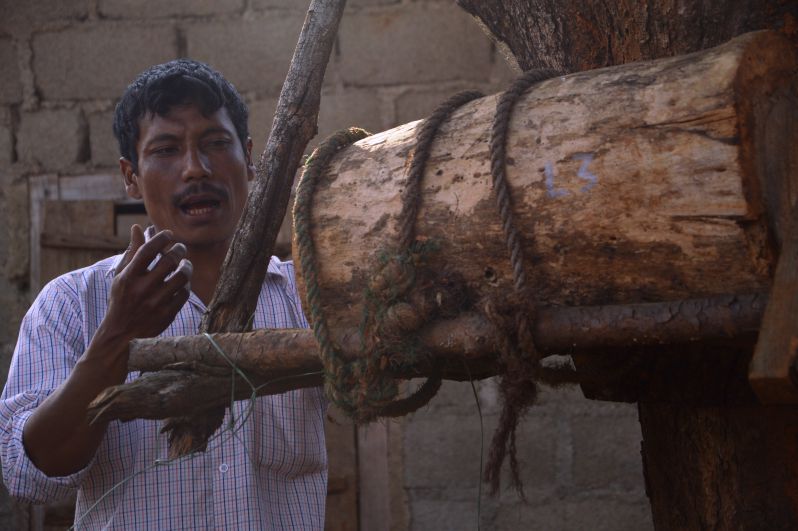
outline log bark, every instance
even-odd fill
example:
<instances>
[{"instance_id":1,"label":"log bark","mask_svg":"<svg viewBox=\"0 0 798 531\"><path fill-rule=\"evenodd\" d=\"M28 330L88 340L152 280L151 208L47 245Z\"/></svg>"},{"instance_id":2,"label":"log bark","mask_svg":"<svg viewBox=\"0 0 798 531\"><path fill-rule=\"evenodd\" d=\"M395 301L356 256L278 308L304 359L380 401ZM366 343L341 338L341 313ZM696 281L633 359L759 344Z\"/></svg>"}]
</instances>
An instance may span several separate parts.
<instances>
[{"instance_id":1,"label":"log bark","mask_svg":"<svg viewBox=\"0 0 798 531\"><path fill-rule=\"evenodd\" d=\"M711 529L788 530L798 528L798 445L798 409L792 406L699 407L660 403L646 403L640 405L640 420L643 432L642 452L647 493L651 502L656 529Z\"/></svg>"},{"instance_id":2,"label":"log bark","mask_svg":"<svg viewBox=\"0 0 798 531\"><path fill-rule=\"evenodd\" d=\"M795 3L778 0L710 0L694 1L650 0L643 2L632 0L505 0L499 2L487 2L479 0L457 0L457 4L480 21L497 44L525 70L536 68L552 68L567 72L580 71L638 61L685 54L716 46L740 34L760 29L780 28L793 38L798 37L798 7Z\"/></svg>"},{"instance_id":3,"label":"log bark","mask_svg":"<svg viewBox=\"0 0 798 531\"><path fill-rule=\"evenodd\" d=\"M212 343L206 336L174 337L136 340L131 345L129 366L131 370L150 371L128 385L110 389L97 398L90 409L90 415L97 420L156 418L189 413L199 405L202 409L229 403L231 378L241 370L257 388L256 395L273 394L322 383L323 369L313 332L305 329L260 330L244 334L214 334ZM723 296L704 299L620 306L552 308L542 310L536 322L537 346L546 354L582 353L586 355L604 357L606 350L631 345L638 347L697 343L706 345L721 341L749 342L759 325L767 299L762 293L743 296ZM391 373L396 378L428 377L439 370L445 379L464 381L498 375L499 338L495 329L481 314L467 313L455 318L433 322L420 331L421 348L435 360L422 359L416 366ZM244 379L237 378L237 400L253 396L253 389ZM358 335L354 332L348 336L351 345L344 345L345 350L355 351ZM186 369L203 367L202 377ZM602 373L590 374L593 380L604 378Z\"/></svg>"},{"instance_id":4,"label":"log bark","mask_svg":"<svg viewBox=\"0 0 798 531\"><path fill-rule=\"evenodd\" d=\"M784 182L795 168L789 142L798 141L788 123L798 118L798 111L782 88L790 85L795 65L790 43L774 33L749 34L717 48L688 56L580 73L545 81L521 97L514 112L508 143L508 180L512 189L517 228L524 237L532 287L539 305L631 304L766 289L771 279L772 248L758 180ZM323 309L331 328L340 335L359 326L364 305L363 295L384 252L395 241L406 162L419 121L365 139L342 151L317 187L312 217ZM435 243L436 249L423 258L429 276L461 279L471 302L512 292L510 263L491 189L488 141L496 99L492 96L464 105L441 129L432 149L423 184L423 197L416 227L421 239ZM769 151L777 162L767 174L757 166L765 140L782 138ZM768 119L775 108L787 115L782 126Z\"/></svg>"},{"instance_id":5,"label":"log bark","mask_svg":"<svg viewBox=\"0 0 798 531\"><path fill-rule=\"evenodd\" d=\"M282 221L286 213L293 181L307 144L316 133L322 83L346 0L312 0L279 98L271 132L257 166L257 178L249 193L247 203L226 257L215 292L201 325L201 331L220 332L243 332L249 327ZM176 457L205 447L207 440L221 424L224 416L224 408L216 408L185 418L169 419L164 428L170 435L170 455ZM190 387L187 373L185 385ZM203 387L197 384L195 393Z\"/></svg>"},{"instance_id":6,"label":"log bark","mask_svg":"<svg viewBox=\"0 0 798 531\"><path fill-rule=\"evenodd\" d=\"M620 372L633 352L614 352L605 369L616 374L616 384L584 389L586 396L617 400L627 398L638 399L643 438L642 451L647 490L657 529L795 529L798 503L795 463L796 407L741 407L736 398L741 393L753 396L745 378L752 349L731 344L724 349L699 349L673 363L675 352L665 349L659 357L649 358L640 378L626 380ZM483 21L500 46L511 51L522 68L561 67L567 71L693 52L747 30L761 28L779 29L798 47L798 3L773 0L721 0L672 2L668 0L637 2L596 0L553 2L518 0L484 2L457 0L460 5ZM768 215L768 240L775 243L771 264L775 263L798 185L795 172L778 171L785 152L794 151L795 133L787 133L792 144L784 144L785 136L761 137L755 149L760 155L749 162L759 176L772 178L752 183L749 193ZM720 373L724 373L730 385L721 385L727 398L710 406L696 406L695 400ZM776 105L763 119L745 121L741 134L768 128L774 122L789 120ZM775 87L785 108L796 108L795 88ZM575 358L577 368L596 370L595 359ZM690 406L683 403L686 394L694 401Z\"/></svg>"}]
</instances>

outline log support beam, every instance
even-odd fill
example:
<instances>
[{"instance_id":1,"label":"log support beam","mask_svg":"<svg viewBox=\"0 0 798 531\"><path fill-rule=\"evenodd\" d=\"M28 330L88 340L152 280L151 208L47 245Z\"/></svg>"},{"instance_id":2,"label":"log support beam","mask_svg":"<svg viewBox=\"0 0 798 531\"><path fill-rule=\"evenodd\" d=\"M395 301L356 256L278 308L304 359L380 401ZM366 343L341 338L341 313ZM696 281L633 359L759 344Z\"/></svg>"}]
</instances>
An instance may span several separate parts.
<instances>
[{"instance_id":1,"label":"log support beam","mask_svg":"<svg viewBox=\"0 0 798 531\"><path fill-rule=\"evenodd\" d=\"M255 395L272 394L322 384L322 366L316 342L311 331L306 329L275 329L239 334L221 334L136 340L131 345L129 366L131 370L148 372L132 383L109 389L95 401L89 413L98 420L153 418L182 415L201 404L207 408L226 404L230 401L229 383L236 373L233 366L247 375L257 390L238 377L236 399L243 400ZM640 348L699 342L705 344L748 336L757 330L767 299L762 293L744 295L729 295L679 301L630 305L542 309L535 326L538 347L547 355L583 353L588 356L600 357L604 351L631 345ZM497 354L499 342L494 327L479 314L469 313L452 319L437 321L422 330L419 337L424 349L442 370L445 378L460 381L489 377L498 374ZM399 379L430 376L434 370L431 363L422 362L409 370L392 374ZM341 335L348 342L341 345L346 352L357 352L357 333Z\"/></svg>"}]
</instances>

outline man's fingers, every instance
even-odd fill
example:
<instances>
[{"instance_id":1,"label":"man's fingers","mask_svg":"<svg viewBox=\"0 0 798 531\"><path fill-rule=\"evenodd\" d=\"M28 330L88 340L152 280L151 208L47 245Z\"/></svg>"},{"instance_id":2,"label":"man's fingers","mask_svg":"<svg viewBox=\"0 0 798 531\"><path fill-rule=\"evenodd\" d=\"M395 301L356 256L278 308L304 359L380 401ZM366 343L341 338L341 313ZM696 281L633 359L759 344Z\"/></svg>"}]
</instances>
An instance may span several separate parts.
<instances>
[{"instance_id":1,"label":"man's fingers","mask_svg":"<svg viewBox=\"0 0 798 531\"><path fill-rule=\"evenodd\" d=\"M138 224L134 224L131 226L130 237L130 242L115 270L115 274L120 273L131 261L138 249L145 241L143 230Z\"/></svg>"},{"instance_id":2,"label":"man's fingers","mask_svg":"<svg viewBox=\"0 0 798 531\"><path fill-rule=\"evenodd\" d=\"M190 295L190 289L179 289L166 303L168 306L168 311L172 318L177 314L187 301Z\"/></svg>"},{"instance_id":3,"label":"man's fingers","mask_svg":"<svg viewBox=\"0 0 798 531\"><path fill-rule=\"evenodd\" d=\"M133 274L140 274L146 272L148 266L155 258L167 245L173 241L173 237L172 232L168 230L164 230L159 232L139 247L132 259L129 265L130 269Z\"/></svg>"},{"instance_id":4,"label":"man's fingers","mask_svg":"<svg viewBox=\"0 0 798 531\"><path fill-rule=\"evenodd\" d=\"M167 251L162 253L156 265L152 271L154 277L160 279L169 279L186 255L187 251L186 246L179 242L171 246Z\"/></svg>"},{"instance_id":5,"label":"man's fingers","mask_svg":"<svg viewBox=\"0 0 798 531\"><path fill-rule=\"evenodd\" d=\"M193 271L193 265L189 260L184 258L179 263L175 271L166 278L165 283L165 291L169 294L173 294L181 288L186 287L187 291L190 291L190 282Z\"/></svg>"}]
</instances>

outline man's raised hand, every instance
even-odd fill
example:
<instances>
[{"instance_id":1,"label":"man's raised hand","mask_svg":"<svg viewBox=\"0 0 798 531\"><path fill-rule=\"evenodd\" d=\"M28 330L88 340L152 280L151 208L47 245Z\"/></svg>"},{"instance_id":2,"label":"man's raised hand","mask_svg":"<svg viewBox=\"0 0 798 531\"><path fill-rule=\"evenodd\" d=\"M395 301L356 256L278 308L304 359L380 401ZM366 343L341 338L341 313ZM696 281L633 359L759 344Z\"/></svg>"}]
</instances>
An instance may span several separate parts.
<instances>
[{"instance_id":1,"label":"man's raised hand","mask_svg":"<svg viewBox=\"0 0 798 531\"><path fill-rule=\"evenodd\" d=\"M158 335L169 326L190 295L191 263L185 257L187 248L181 243L174 243L171 231L161 231L145 242L141 226L132 225L130 244L118 266L112 285L108 311L102 325L113 335L128 341L134 338L153 337ZM148 267L160 255L159 259L152 269Z\"/></svg>"}]
</instances>

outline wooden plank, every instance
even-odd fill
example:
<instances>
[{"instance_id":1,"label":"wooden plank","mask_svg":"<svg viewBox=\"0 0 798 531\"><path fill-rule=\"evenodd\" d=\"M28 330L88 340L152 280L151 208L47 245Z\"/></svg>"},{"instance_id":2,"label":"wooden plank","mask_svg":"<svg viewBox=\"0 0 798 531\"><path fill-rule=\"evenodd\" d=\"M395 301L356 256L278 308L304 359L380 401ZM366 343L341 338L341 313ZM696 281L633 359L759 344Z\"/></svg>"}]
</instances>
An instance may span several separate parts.
<instances>
[{"instance_id":1,"label":"wooden plank","mask_svg":"<svg viewBox=\"0 0 798 531\"><path fill-rule=\"evenodd\" d=\"M114 201L108 200L64 201L47 199L44 203L44 224L42 232L43 239L39 243L61 241L72 245L68 247L41 246L40 255L40 282L46 283L64 272L84 267L107 257L113 253L109 251L107 242L116 238L115 233ZM104 244L96 248L78 244L83 238L94 242L101 240ZM126 242L121 249L126 247Z\"/></svg>"},{"instance_id":2,"label":"wooden plank","mask_svg":"<svg viewBox=\"0 0 798 531\"><path fill-rule=\"evenodd\" d=\"M798 354L798 208L793 208L790 229L783 235L781 252L777 265L770 298L766 307L758 340L749 368L749 381L760 400L766 404L798 404L798 388L796 384L794 365Z\"/></svg>"},{"instance_id":3,"label":"wooden plank","mask_svg":"<svg viewBox=\"0 0 798 531\"><path fill-rule=\"evenodd\" d=\"M69 233L47 232L41 234L40 241L40 245L44 248L62 249L108 251L108 254L114 254L125 250L129 243L129 239L120 237L115 235L111 236L77 235Z\"/></svg>"},{"instance_id":4,"label":"wooden plank","mask_svg":"<svg viewBox=\"0 0 798 531\"><path fill-rule=\"evenodd\" d=\"M328 481L326 507L325 531L358 531L358 490L356 429L352 421L335 408L330 408L325 421L325 433L328 458Z\"/></svg>"},{"instance_id":5,"label":"wooden plank","mask_svg":"<svg viewBox=\"0 0 798 531\"><path fill-rule=\"evenodd\" d=\"M43 285L41 278L41 253L39 239L44 227L44 202L49 199L58 199L58 177L54 175L42 175L29 178L30 222L30 280L31 292L36 295Z\"/></svg>"},{"instance_id":6,"label":"wooden plank","mask_svg":"<svg viewBox=\"0 0 798 531\"><path fill-rule=\"evenodd\" d=\"M59 198L66 201L87 200L127 200L123 179L121 175L101 174L90 174L92 175L70 176L59 177Z\"/></svg>"},{"instance_id":7,"label":"wooden plank","mask_svg":"<svg viewBox=\"0 0 798 531\"><path fill-rule=\"evenodd\" d=\"M376 422L358 427L358 472L360 492L359 501L359 513L361 529L377 531L388 531L391 527L390 481L388 453L389 447L388 426L387 422Z\"/></svg>"}]
</instances>

